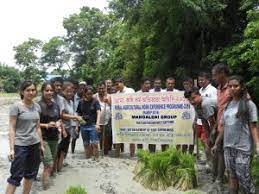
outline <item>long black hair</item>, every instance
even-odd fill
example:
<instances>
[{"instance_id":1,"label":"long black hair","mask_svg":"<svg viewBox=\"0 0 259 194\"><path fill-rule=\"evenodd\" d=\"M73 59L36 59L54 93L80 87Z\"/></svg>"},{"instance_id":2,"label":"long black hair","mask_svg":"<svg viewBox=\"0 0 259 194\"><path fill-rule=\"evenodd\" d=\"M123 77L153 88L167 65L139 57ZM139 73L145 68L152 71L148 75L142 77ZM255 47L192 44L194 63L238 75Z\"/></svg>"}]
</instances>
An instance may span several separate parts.
<instances>
[{"instance_id":1,"label":"long black hair","mask_svg":"<svg viewBox=\"0 0 259 194\"><path fill-rule=\"evenodd\" d=\"M247 90L246 85L245 87L245 82L242 76L236 75L229 77L229 81L234 80L238 81L240 85L241 88L240 99L238 110L237 115L236 113L237 118L242 118L246 120L248 119L249 112L248 105L248 99L249 101L248 96L249 96Z\"/></svg>"},{"instance_id":2,"label":"long black hair","mask_svg":"<svg viewBox=\"0 0 259 194\"><path fill-rule=\"evenodd\" d=\"M44 99L44 91L47 86L50 85L54 93L54 88L51 82L49 81L47 81L43 83L41 89L41 96L42 94L41 98Z\"/></svg>"}]
</instances>

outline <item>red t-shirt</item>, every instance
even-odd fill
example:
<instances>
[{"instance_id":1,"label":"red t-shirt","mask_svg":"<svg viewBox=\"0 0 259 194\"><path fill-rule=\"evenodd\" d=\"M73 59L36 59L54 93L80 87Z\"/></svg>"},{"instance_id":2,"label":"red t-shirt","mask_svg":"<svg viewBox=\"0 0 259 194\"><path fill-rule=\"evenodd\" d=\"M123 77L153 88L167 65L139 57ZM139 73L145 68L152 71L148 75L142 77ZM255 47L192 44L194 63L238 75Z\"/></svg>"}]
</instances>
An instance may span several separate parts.
<instances>
[{"instance_id":1,"label":"red t-shirt","mask_svg":"<svg viewBox=\"0 0 259 194\"><path fill-rule=\"evenodd\" d=\"M217 104L218 110L217 115L218 131L221 131L222 130L221 123L221 118L223 114L225 108L227 104L230 100L231 99L228 88L228 81L223 87L220 85L218 86L217 93Z\"/></svg>"}]
</instances>

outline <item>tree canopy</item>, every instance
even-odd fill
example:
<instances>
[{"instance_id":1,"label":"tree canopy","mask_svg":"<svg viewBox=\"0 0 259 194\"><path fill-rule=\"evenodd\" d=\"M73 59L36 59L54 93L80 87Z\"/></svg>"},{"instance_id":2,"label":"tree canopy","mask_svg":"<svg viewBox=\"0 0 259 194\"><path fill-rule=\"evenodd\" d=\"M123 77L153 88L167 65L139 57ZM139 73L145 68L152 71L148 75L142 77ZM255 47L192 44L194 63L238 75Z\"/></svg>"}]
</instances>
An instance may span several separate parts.
<instances>
[{"instance_id":1,"label":"tree canopy","mask_svg":"<svg viewBox=\"0 0 259 194\"><path fill-rule=\"evenodd\" d=\"M210 71L211 67L216 63L221 62L227 63L233 72L244 75L248 86L252 89L251 94L259 98L258 87L259 57L259 25L258 8L259 4L257 0L159 0L110 0L108 12L103 12L96 8L82 7L79 13L73 14L63 20L63 25L67 33L62 37L53 37L47 43L32 38L15 47L15 57L17 64L27 69L34 67L40 71L47 67L52 67L61 74L63 69L68 69L72 77L88 80L100 81L107 78L114 78L121 75L132 87L139 88L139 80L144 76L156 77L160 76L163 80L168 76L173 76L179 80L185 75L196 78L199 71L204 70ZM178 87L182 84L178 81Z\"/></svg>"}]
</instances>

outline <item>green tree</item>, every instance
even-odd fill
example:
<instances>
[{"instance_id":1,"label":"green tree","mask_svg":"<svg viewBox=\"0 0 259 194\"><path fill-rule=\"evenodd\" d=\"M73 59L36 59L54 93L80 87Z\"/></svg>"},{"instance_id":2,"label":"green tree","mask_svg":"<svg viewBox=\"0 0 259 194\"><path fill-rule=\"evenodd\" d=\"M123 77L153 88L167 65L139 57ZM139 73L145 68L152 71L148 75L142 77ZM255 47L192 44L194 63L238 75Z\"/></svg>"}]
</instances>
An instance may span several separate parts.
<instances>
[{"instance_id":1,"label":"green tree","mask_svg":"<svg viewBox=\"0 0 259 194\"><path fill-rule=\"evenodd\" d=\"M42 52L41 62L43 66L48 67L54 67L57 72L57 73L62 75L62 77L63 77L65 73L65 69L63 68L69 68L70 71L71 69L70 65L69 67L70 54L68 50L68 48L63 38L59 37L54 37L44 44L43 43Z\"/></svg>"},{"instance_id":2,"label":"green tree","mask_svg":"<svg viewBox=\"0 0 259 194\"><path fill-rule=\"evenodd\" d=\"M1 64L0 62L0 90L6 92L10 93L11 92L17 92L19 88L18 88L20 84L22 79L21 72L13 67L10 67L4 64Z\"/></svg>"},{"instance_id":3,"label":"green tree","mask_svg":"<svg viewBox=\"0 0 259 194\"><path fill-rule=\"evenodd\" d=\"M247 81L247 85L251 94L258 103L259 95L259 12L258 7L247 12L247 17L249 21L244 31L243 37L242 41L235 44L231 44L224 48L213 52L207 58L214 62L218 61L226 62L234 73L244 76Z\"/></svg>"},{"instance_id":4,"label":"green tree","mask_svg":"<svg viewBox=\"0 0 259 194\"><path fill-rule=\"evenodd\" d=\"M74 14L63 20L63 25L67 32L65 41L66 40L69 46L69 49L72 55L73 59L75 63L75 70L73 74L84 79L91 79L95 78L96 74L96 67L97 61L100 57L102 50L100 50L98 46L99 42L99 38L103 36L106 32L109 27L110 21L109 17L98 9L94 8L82 7L79 14Z\"/></svg>"},{"instance_id":5,"label":"green tree","mask_svg":"<svg viewBox=\"0 0 259 194\"><path fill-rule=\"evenodd\" d=\"M41 40L30 38L28 40L15 47L14 46L15 55L14 57L18 66L22 67L23 73L24 78L33 80L37 83L39 83L41 78L45 77L46 73L45 69L40 65L40 57L42 44L43 44Z\"/></svg>"},{"instance_id":6,"label":"green tree","mask_svg":"<svg viewBox=\"0 0 259 194\"><path fill-rule=\"evenodd\" d=\"M138 86L139 79L144 75L150 76L154 76L158 75L164 77L171 75L181 78L185 73L194 76L202 69L210 69L211 65L206 56L213 50L224 47L229 44L237 42L242 39L242 32L245 27L247 22L246 15L246 11L250 9L254 6L254 2L247 3L247 5L244 9L240 9L241 1L220 1L210 0L206 1L202 0L187 0L179 1L163 0L159 1L153 0L133 0L129 1L119 0L114 0L110 2L110 8L116 17L123 21L126 30L120 42L119 47L123 48L121 53L123 57L125 65L123 69L124 77L129 80L133 80L133 85Z\"/></svg>"}]
</instances>

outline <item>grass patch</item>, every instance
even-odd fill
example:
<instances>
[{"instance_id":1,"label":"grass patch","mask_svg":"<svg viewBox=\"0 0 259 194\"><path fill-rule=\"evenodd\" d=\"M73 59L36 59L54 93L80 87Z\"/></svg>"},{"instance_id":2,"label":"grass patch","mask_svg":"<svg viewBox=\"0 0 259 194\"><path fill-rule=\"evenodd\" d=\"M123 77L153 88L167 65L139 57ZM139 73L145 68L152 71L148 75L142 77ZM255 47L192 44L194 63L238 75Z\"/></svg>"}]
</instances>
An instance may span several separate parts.
<instances>
[{"instance_id":1,"label":"grass patch","mask_svg":"<svg viewBox=\"0 0 259 194\"><path fill-rule=\"evenodd\" d=\"M254 182L256 186L259 186L259 156L254 156L252 163L252 175Z\"/></svg>"},{"instance_id":2,"label":"grass patch","mask_svg":"<svg viewBox=\"0 0 259 194\"><path fill-rule=\"evenodd\" d=\"M4 93L0 92L0 97L19 97L19 94L17 93Z\"/></svg>"},{"instance_id":3,"label":"grass patch","mask_svg":"<svg viewBox=\"0 0 259 194\"><path fill-rule=\"evenodd\" d=\"M87 194L87 191L82 186L78 185L79 186L70 186L66 192L65 194Z\"/></svg>"},{"instance_id":4,"label":"grass patch","mask_svg":"<svg viewBox=\"0 0 259 194\"><path fill-rule=\"evenodd\" d=\"M140 183L146 188L152 190L166 190L169 186L173 186L177 189L184 191L192 189L196 186L196 177L195 162L195 158L191 155L187 153L183 153L174 148L171 148L164 152L150 153L147 151L139 150L137 155L139 159L134 171L135 175L133 179Z\"/></svg>"}]
</instances>

